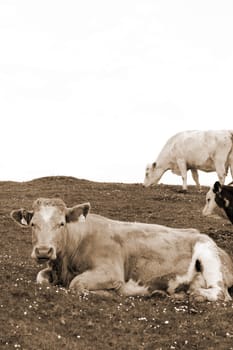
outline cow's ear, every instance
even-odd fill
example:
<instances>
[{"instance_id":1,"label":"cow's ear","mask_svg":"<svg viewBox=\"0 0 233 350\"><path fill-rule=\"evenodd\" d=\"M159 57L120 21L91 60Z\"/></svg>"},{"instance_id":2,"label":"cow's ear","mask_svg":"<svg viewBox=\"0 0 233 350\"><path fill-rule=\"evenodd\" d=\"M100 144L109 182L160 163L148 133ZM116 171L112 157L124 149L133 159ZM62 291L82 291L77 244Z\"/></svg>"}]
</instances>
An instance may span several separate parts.
<instances>
[{"instance_id":1,"label":"cow's ear","mask_svg":"<svg viewBox=\"0 0 233 350\"><path fill-rule=\"evenodd\" d=\"M72 208L67 208L66 215L66 222L68 223L78 221L85 221L86 217L88 214L90 210L90 203L86 203L79 205L75 206Z\"/></svg>"},{"instance_id":2,"label":"cow's ear","mask_svg":"<svg viewBox=\"0 0 233 350\"><path fill-rule=\"evenodd\" d=\"M11 216L13 220L17 222L20 226L24 226L24 227L29 225L33 215L33 211L28 211L24 209L17 209L19 210L14 210L11 212Z\"/></svg>"},{"instance_id":3,"label":"cow's ear","mask_svg":"<svg viewBox=\"0 0 233 350\"><path fill-rule=\"evenodd\" d=\"M222 187L219 181L216 181L213 187L213 192L216 193L221 193L222 189Z\"/></svg>"}]
</instances>

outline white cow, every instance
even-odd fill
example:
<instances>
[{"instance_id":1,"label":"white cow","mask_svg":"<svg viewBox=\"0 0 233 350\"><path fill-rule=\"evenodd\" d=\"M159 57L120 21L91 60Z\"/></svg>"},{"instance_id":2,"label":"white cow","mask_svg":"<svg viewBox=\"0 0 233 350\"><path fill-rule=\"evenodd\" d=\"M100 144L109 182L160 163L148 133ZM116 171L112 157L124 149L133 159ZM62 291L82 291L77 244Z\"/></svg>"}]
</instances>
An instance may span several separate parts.
<instances>
[{"instance_id":1,"label":"white cow","mask_svg":"<svg viewBox=\"0 0 233 350\"><path fill-rule=\"evenodd\" d=\"M233 284L233 266L230 256L224 251L209 237L194 229L177 229L154 224L134 223L117 221L95 214L89 214L90 205L86 203L68 208L62 200L56 198L52 199L40 198L33 203L33 210L28 211L24 209L14 210L11 214L13 219L22 226L31 226L33 242L32 258L41 263L47 262L47 267L40 271L37 276L37 283L53 283L76 289L82 293L86 291L101 291L114 290L123 295L150 295L158 291L172 295L182 292L189 292L198 300L204 301L231 300L228 290Z\"/></svg>"},{"instance_id":2,"label":"white cow","mask_svg":"<svg viewBox=\"0 0 233 350\"><path fill-rule=\"evenodd\" d=\"M197 169L207 172L211 172L216 171L221 184L224 184L225 178L230 167L232 179L233 177L233 131L227 130L210 131L185 131L177 134L170 138L162 149L155 162L147 167L144 182L144 186L148 187L149 185L157 184L164 173L168 170L170 170L174 173L182 176L183 184L183 190L187 190L187 171L191 169L192 176L197 186L200 188L198 173Z\"/></svg>"}]
</instances>

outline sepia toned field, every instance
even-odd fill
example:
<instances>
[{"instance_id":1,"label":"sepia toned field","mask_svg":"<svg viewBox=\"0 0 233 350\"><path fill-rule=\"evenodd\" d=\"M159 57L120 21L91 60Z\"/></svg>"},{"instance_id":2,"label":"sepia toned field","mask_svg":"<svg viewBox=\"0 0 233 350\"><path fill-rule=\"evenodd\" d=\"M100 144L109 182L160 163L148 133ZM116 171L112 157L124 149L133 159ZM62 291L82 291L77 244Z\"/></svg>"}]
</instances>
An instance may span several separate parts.
<instances>
[{"instance_id":1,"label":"sepia toned field","mask_svg":"<svg viewBox=\"0 0 233 350\"><path fill-rule=\"evenodd\" d=\"M194 187L190 185L188 193L182 193L179 186L161 185L146 189L140 184L99 183L68 177L48 177L26 182L0 182L0 343L0 349L51 350L59 349L98 350L119 349L126 350L187 349L220 350L233 349L233 303L203 303L191 302L188 298L182 302L168 297L155 296L151 298L142 298L122 297L113 293L112 298L94 295L79 296L76 292L53 286L40 286L35 283L36 273L43 268L31 259L31 236L30 229L24 229L15 224L10 217L11 210L23 207L31 210L32 201L39 197L61 197L69 207L84 202L90 201L92 212L118 220L154 223L183 228L193 227L209 235L223 248L233 256L233 225L224 218L218 220L202 217L201 212L205 202L206 186L200 192Z\"/></svg>"}]
</instances>

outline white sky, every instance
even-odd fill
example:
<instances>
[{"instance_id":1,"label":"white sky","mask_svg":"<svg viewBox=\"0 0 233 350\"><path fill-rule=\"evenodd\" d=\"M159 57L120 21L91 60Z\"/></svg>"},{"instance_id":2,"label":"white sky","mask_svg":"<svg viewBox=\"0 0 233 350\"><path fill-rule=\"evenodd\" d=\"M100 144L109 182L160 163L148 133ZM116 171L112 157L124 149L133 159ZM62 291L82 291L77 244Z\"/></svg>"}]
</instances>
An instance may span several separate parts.
<instances>
[{"instance_id":1,"label":"white sky","mask_svg":"<svg viewBox=\"0 0 233 350\"><path fill-rule=\"evenodd\" d=\"M0 0L0 104L1 126L0 146L1 150L0 165L0 180L17 180L22 181L49 175L65 175L99 181L124 182L143 182L145 165L155 160L162 147L170 136L179 131L190 129L233 129L233 0L218 1L214 0L120 0L116 1L104 0L42 0L38 1L24 0ZM163 175L162 182L181 183L181 177ZM211 185L211 174L201 177L201 181Z\"/></svg>"}]
</instances>

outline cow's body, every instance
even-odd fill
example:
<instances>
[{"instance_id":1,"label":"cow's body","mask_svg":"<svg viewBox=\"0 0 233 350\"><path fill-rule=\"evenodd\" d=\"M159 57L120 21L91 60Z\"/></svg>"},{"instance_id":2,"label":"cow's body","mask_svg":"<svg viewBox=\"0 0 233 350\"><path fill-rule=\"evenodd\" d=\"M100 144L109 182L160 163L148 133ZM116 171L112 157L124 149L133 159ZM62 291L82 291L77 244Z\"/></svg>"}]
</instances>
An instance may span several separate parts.
<instances>
[{"instance_id":1,"label":"cow's body","mask_svg":"<svg viewBox=\"0 0 233 350\"><path fill-rule=\"evenodd\" d=\"M117 221L93 214L88 214L89 204L84 204L68 209L61 200L40 199L35 202L32 213L22 209L11 212L13 219L22 225L32 225L33 246L32 257L39 261L48 260L48 267L39 272L37 276L37 282L60 284L66 287L75 288L80 291L115 290L122 295L150 295L157 291L162 291L172 295L181 291L188 291L195 297L210 301L221 300L229 300L228 288L233 284L233 266L230 257L207 236L194 229L175 229L153 224L131 223Z\"/></svg>"},{"instance_id":2,"label":"cow's body","mask_svg":"<svg viewBox=\"0 0 233 350\"><path fill-rule=\"evenodd\" d=\"M210 188L206 195L206 204L202 212L204 216L212 216L212 214L216 206L223 209L229 220L233 223L233 185L221 185L218 181L216 182L215 182L214 186Z\"/></svg>"},{"instance_id":3,"label":"cow's body","mask_svg":"<svg viewBox=\"0 0 233 350\"><path fill-rule=\"evenodd\" d=\"M177 134L170 138L162 149L156 161L147 167L144 183L145 187L158 183L163 174L168 170L170 170L174 173L182 176L183 184L183 189L187 191L187 171L191 169L192 176L197 186L200 187L198 172L200 170L207 172L212 172L216 170L220 183L224 184L225 178L230 167L232 178L233 176L233 131L223 130L213 131L185 131Z\"/></svg>"}]
</instances>

